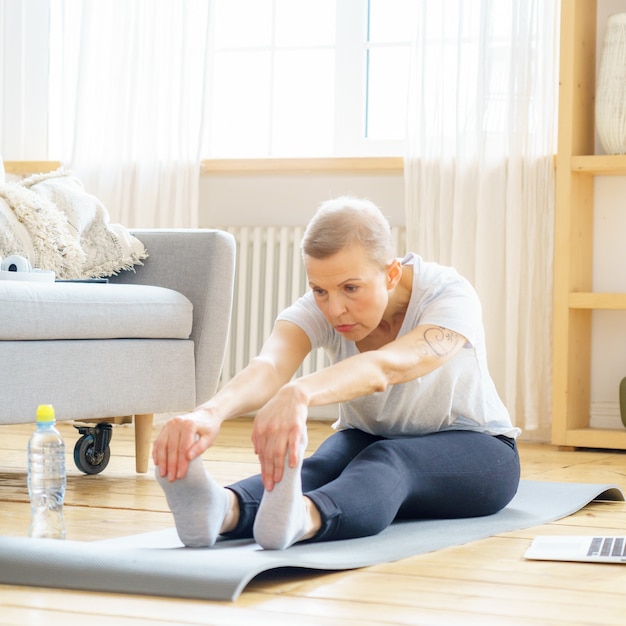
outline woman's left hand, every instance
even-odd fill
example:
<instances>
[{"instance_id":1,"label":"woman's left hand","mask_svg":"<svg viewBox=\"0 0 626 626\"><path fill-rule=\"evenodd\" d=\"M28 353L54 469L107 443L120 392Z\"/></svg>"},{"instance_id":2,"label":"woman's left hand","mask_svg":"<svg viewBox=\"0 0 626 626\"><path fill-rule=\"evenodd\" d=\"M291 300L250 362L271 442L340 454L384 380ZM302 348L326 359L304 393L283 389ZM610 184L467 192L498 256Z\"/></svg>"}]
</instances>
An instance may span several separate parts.
<instances>
[{"instance_id":1,"label":"woman's left hand","mask_svg":"<svg viewBox=\"0 0 626 626\"><path fill-rule=\"evenodd\" d=\"M298 465L301 439L306 436L306 423L308 411L308 405L301 391L294 384L287 384L256 414L253 425L252 438L255 452L258 456L261 466L261 475L265 489L270 492L276 484L282 479L286 458L290 468Z\"/></svg>"}]
</instances>

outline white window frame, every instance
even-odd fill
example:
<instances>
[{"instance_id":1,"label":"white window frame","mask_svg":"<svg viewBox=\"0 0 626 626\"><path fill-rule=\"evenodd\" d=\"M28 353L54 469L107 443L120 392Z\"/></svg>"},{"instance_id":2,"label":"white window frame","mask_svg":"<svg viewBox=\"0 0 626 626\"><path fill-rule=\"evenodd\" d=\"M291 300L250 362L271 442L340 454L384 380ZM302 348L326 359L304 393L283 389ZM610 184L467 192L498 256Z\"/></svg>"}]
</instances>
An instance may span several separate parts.
<instances>
[{"instance_id":1,"label":"white window frame","mask_svg":"<svg viewBox=\"0 0 626 626\"><path fill-rule=\"evenodd\" d=\"M336 7L334 123L334 144L332 152L328 154L311 154L312 158L379 157L395 157L404 155L404 140L392 140L386 141L370 139L365 136L366 120L366 81L367 45L365 41L368 18L368 0L337 0ZM279 155L271 154L271 140L268 140L266 158L286 158L284 154ZM209 159L213 160L222 158L221 154L209 149ZM234 158L247 159L252 156L244 152ZM213 23L211 28L219 28L219 24Z\"/></svg>"},{"instance_id":2,"label":"white window frame","mask_svg":"<svg viewBox=\"0 0 626 626\"><path fill-rule=\"evenodd\" d=\"M366 80L366 51L368 47L364 42L368 19L368 0L337 0L336 27L336 50L337 54L335 100L335 146L334 157L352 156L373 157L400 156L404 154L404 140L391 140L385 141L372 139L365 137L367 89Z\"/></svg>"},{"instance_id":3,"label":"white window frame","mask_svg":"<svg viewBox=\"0 0 626 626\"><path fill-rule=\"evenodd\" d=\"M29 36L27 45L23 45L20 51L14 52L12 46L7 47L12 40L7 37L0 54L0 60L4 66L4 79L14 85L18 66L11 61L15 54L26 55L26 63L33 71L28 72L28 80L19 80L17 91L13 86L13 93L4 92L4 158L26 159L59 158L58 148L60 144L59 129L49 128L50 113L57 105L48 81L49 45L49 0L32 0L28 3L1 0L6 11L25 10L28 26L21 31ZM365 59L362 37L367 27L368 0L337 0L336 19L336 33L337 57L335 81L335 119L333 152L327 155L311 155L317 158L378 157L396 157L404 155L404 141L384 142L365 138ZM21 125L22 129L19 141L17 131ZM13 124L5 123L9 117Z\"/></svg>"}]
</instances>

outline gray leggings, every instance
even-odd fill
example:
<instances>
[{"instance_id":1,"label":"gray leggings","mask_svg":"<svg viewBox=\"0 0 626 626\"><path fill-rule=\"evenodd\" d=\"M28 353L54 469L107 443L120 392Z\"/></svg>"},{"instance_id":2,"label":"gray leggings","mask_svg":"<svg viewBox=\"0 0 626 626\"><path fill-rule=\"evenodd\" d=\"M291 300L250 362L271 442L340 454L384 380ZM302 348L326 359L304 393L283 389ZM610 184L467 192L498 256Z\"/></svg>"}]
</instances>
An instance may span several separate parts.
<instances>
[{"instance_id":1,"label":"gray leggings","mask_svg":"<svg viewBox=\"0 0 626 626\"><path fill-rule=\"evenodd\" d=\"M346 430L332 434L312 456L304 460L302 471L303 493L312 500L321 513L322 528L312 541L347 539L378 534L396 519L433 519L474 517L492 514L506 506L517 492L521 470L515 440L502 436L497 437L470 431L446 431L418 437L388 439L356 430ZM241 514L237 528L227 538L251 537L253 524L264 489L259 476L253 476L229 487L238 496Z\"/></svg>"}]
</instances>

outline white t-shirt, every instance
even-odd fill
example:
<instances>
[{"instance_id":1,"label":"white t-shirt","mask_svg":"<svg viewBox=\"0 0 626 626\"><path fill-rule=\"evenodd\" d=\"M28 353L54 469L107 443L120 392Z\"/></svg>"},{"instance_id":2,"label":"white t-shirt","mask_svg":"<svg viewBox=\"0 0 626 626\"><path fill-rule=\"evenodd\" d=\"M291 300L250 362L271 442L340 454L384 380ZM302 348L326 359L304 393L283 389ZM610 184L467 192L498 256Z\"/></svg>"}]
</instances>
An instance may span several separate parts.
<instances>
[{"instance_id":1,"label":"white t-shirt","mask_svg":"<svg viewBox=\"0 0 626 626\"><path fill-rule=\"evenodd\" d=\"M384 391L339 404L339 420L333 426L339 430L352 428L387 437L417 436L445 430L468 430L517 438L521 431L512 425L509 413L500 398L488 370L481 305L472 285L452 268L425 261L411 252L402 261L402 265L413 265L413 286L410 301L398 336L402 336L419 325L431 324L457 332L467 339L466 345L451 359L435 370L414 380L390 386ZM309 338L313 349L324 348L332 364L356 355L360 352L355 343L344 339L327 321L314 300L313 293L309 292L279 315L278 319L292 322L302 328Z\"/></svg>"}]
</instances>

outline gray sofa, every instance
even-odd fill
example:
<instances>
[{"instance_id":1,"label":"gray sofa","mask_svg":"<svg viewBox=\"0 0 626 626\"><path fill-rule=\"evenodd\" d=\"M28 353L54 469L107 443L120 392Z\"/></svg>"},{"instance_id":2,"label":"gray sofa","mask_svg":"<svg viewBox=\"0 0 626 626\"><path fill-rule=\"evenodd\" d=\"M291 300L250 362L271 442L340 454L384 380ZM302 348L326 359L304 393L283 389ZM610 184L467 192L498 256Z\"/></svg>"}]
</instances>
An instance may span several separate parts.
<instances>
[{"instance_id":1,"label":"gray sofa","mask_svg":"<svg viewBox=\"0 0 626 626\"><path fill-rule=\"evenodd\" d=\"M85 426L75 450L77 465L87 473L98 473L103 454L107 455L110 427L96 425L118 416L134 416L137 472L147 472L150 449L153 414L188 411L209 398L216 390L223 361L229 328L234 278L235 246L233 237L224 231L200 229L196 230L142 230L133 232L145 245L149 255L143 265L111 277L108 284L80 283L33 283L0 280L0 366L2 370L0 424L34 423L37 404L49 403L55 406L57 420L95 420L96 427ZM81 467L76 455L82 455L87 467Z\"/></svg>"}]
</instances>

